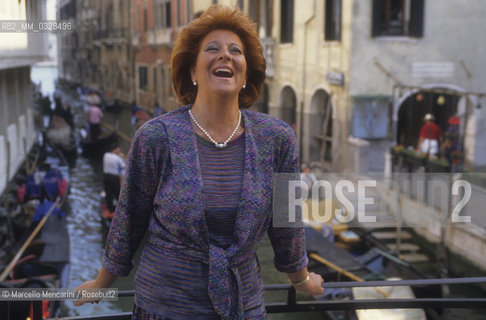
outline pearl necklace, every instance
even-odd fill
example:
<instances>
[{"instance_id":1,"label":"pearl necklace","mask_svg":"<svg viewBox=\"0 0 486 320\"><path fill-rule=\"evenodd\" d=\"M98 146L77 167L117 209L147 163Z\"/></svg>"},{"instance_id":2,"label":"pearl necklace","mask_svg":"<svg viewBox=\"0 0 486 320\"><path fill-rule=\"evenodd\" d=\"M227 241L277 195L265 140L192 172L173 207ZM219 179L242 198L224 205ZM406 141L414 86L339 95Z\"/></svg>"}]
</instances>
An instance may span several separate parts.
<instances>
[{"instance_id":1,"label":"pearl necklace","mask_svg":"<svg viewBox=\"0 0 486 320\"><path fill-rule=\"evenodd\" d=\"M191 111L192 110L189 110L189 114L191 118L199 129L203 132L216 147L217 148L221 149L226 147L228 142L230 141L237 131L240 125L241 121L241 112L239 109L239 115L238 122L235 128L231 134L228 138L228 139L221 143L219 143L212 138L209 134L196 120Z\"/></svg>"}]
</instances>

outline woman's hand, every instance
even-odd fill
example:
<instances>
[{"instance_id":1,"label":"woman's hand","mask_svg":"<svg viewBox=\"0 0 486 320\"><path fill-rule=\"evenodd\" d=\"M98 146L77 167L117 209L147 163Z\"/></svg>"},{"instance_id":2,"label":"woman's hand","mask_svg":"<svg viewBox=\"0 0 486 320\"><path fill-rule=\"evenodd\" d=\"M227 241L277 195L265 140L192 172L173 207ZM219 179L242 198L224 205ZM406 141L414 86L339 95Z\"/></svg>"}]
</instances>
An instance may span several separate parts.
<instances>
[{"instance_id":1,"label":"woman's hand","mask_svg":"<svg viewBox=\"0 0 486 320\"><path fill-rule=\"evenodd\" d=\"M86 289L100 289L99 285L97 284L96 280L91 280L85 282L76 288L75 287L75 292L77 292ZM100 300L90 299L80 297L74 304L76 306L81 306L86 303L98 303L99 301Z\"/></svg>"},{"instance_id":2,"label":"woman's hand","mask_svg":"<svg viewBox=\"0 0 486 320\"><path fill-rule=\"evenodd\" d=\"M75 291L79 291L85 289L91 289L110 288L115 281L117 276L108 271L103 267L101 267L96 280L87 281L82 284L75 289ZM80 297L74 304L76 306L80 306L86 303L98 303L100 299L89 299Z\"/></svg>"},{"instance_id":3,"label":"woman's hand","mask_svg":"<svg viewBox=\"0 0 486 320\"><path fill-rule=\"evenodd\" d=\"M322 276L313 272L309 272L309 281L303 284L294 287L297 291L310 295L319 295L323 293L325 289L321 287L324 282Z\"/></svg>"}]
</instances>

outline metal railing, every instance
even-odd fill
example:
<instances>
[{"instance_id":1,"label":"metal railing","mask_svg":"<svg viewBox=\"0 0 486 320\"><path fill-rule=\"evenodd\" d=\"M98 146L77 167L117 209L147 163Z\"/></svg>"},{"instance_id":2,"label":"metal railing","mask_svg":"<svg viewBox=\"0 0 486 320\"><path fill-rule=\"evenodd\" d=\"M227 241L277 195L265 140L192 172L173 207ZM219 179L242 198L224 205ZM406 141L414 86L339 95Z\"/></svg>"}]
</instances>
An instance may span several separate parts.
<instances>
[{"instance_id":1,"label":"metal railing","mask_svg":"<svg viewBox=\"0 0 486 320\"><path fill-rule=\"evenodd\" d=\"M375 309L407 309L411 308L430 309L479 309L486 308L486 298L470 298L466 297L458 298L418 298L396 299L370 299L348 300L327 300L297 301L295 289L289 284L264 285L265 291L287 291L287 302L269 303L265 305L267 313L282 313L305 312L340 310ZM419 286L479 284L486 283L486 277L473 277L469 278L457 278L435 279L380 281L348 282L331 282L322 284L325 289L343 288L372 287ZM103 315L67 317L60 319L65 320L127 320L131 318L131 312ZM33 301L33 320L42 320L42 313L41 301ZM134 295L134 290L128 291L120 291L117 297L130 297Z\"/></svg>"}]
</instances>

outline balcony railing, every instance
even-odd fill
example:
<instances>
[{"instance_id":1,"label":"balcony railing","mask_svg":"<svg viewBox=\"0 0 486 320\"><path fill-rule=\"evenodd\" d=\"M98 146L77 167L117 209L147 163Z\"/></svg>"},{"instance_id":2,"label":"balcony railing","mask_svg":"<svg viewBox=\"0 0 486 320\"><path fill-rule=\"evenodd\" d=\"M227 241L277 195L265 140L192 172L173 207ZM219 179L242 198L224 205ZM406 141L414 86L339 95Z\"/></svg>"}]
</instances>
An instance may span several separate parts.
<instances>
[{"instance_id":1,"label":"balcony railing","mask_svg":"<svg viewBox=\"0 0 486 320\"><path fill-rule=\"evenodd\" d=\"M289 284L276 284L274 285L266 285L264 288L266 292L271 291L287 291L287 301L283 302L266 304L266 309L267 313L282 313L305 312L340 310L375 309L411 309L419 308L427 310L444 308L449 309L480 309L486 307L486 298L472 298L468 297L456 298L438 298L388 299L333 300L301 301L296 301L296 290ZM461 285L486 283L486 277L474 277L468 278L430 279L411 280L377 281L351 282L331 282L322 284L325 289L366 287L385 287L406 286ZM131 313L119 313L106 315L66 317L60 319L65 320L127 320L131 318ZM33 320L42 320L42 301L33 301ZM134 295L134 291L120 291L117 297L129 297Z\"/></svg>"}]
</instances>

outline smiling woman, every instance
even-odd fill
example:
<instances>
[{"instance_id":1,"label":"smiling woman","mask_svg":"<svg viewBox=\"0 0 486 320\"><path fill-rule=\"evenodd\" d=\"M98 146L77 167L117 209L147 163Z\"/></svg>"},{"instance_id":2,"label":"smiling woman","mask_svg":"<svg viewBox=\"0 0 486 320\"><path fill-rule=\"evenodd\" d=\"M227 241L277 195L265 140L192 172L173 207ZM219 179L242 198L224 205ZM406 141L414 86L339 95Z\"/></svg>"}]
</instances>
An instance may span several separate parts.
<instances>
[{"instance_id":1,"label":"smiling woman","mask_svg":"<svg viewBox=\"0 0 486 320\"><path fill-rule=\"evenodd\" d=\"M216 99L218 95L238 97L239 92L246 86L247 66L243 51L243 44L237 35L231 31L223 30L214 30L207 35L203 40L196 60L196 64L191 69L191 74L192 82L199 86L199 91L197 95L195 103L196 105L212 99L214 95Z\"/></svg>"},{"instance_id":2,"label":"smiling woman","mask_svg":"<svg viewBox=\"0 0 486 320\"><path fill-rule=\"evenodd\" d=\"M254 23L240 10L232 10L226 7L220 6L213 6L207 10L205 15L203 15L192 23L179 34L178 39L178 46L174 47L171 64L173 69L173 82L175 90L182 104L189 104L194 102L198 89L193 84L192 78L187 77L190 75L191 67L195 67L198 54L202 46L203 39L212 31L217 30L224 30L229 31L236 35L243 46L238 49L242 51L247 48L243 53L247 66L247 81L245 90L239 92L239 107L248 107L256 101L261 93L265 77L265 60L263 56L263 48L256 32Z\"/></svg>"},{"instance_id":3,"label":"smiling woman","mask_svg":"<svg viewBox=\"0 0 486 320\"><path fill-rule=\"evenodd\" d=\"M199 82L200 92L197 96L197 99L208 99L208 97L203 97L204 94L213 92L216 94L227 94L238 93L246 84L246 61L243 52L243 45L237 35L231 31L223 30L214 30L207 35L203 40L201 44L201 48L197 57L196 64L191 70L191 77L196 84ZM214 86L213 90L204 87L207 86ZM218 87L222 87L220 91Z\"/></svg>"},{"instance_id":4,"label":"smiling woman","mask_svg":"<svg viewBox=\"0 0 486 320\"><path fill-rule=\"evenodd\" d=\"M253 24L245 14L238 9L216 5L211 7L181 32L174 48L171 63L174 87L180 101L187 105L145 123L137 132L128 155L128 160L120 197L110 229L102 267L96 280L86 282L79 288L95 288L111 286L117 276L126 276L132 267L132 258L144 234L147 240L143 248L135 280L135 305L132 319L266 319L261 272L256 253L257 246L267 232L275 254L275 268L285 273L296 289L306 294L319 294L323 292L321 276L308 272L304 228L277 228L273 226L273 173L299 171L298 151L293 130L284 122L267 115L243 109L257 100L262 88L265 72L263 51ZM86 301L77 301L78 306Z\"/></svg>"}]
</instances>

